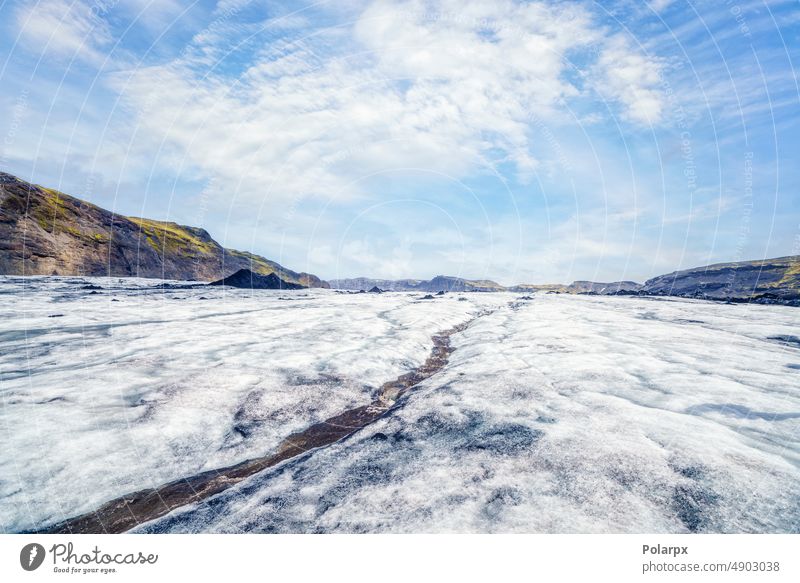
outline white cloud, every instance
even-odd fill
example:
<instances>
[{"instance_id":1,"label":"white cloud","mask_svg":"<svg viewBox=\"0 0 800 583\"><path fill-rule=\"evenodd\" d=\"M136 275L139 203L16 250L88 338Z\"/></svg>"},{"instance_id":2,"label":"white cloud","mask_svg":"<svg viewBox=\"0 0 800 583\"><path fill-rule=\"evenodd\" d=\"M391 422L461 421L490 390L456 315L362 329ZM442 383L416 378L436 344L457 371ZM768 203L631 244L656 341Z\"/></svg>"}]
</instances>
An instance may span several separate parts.
<instances>
[{"instance_id":1,"label":"white cloud","mask_svg":"<svg viewBox=\"0 0 800 583\"><path fill-rule=\"evenodd\" d=\"M661 12L667 8L672 4L674 0L651 0L647 3L653 11L657 12Z\"/></svg>"},{"instance_id":2,"label":"white cloud","mask_svg":"<svg viewBox=\"0 0 800 583\"><path fill-rule=\"evenodd\" d=\"M141 24L155 34L162 33L169 25L174 25L176 18L183 14L183 18L186 18L186 12L191 6L188 7L177 0L126 0L123 2L119 3L119 8L125 10L127 14L134 18L136 24Z\"/></svg>"},{"instance_id":3,"label":"white cloud","mask_svg":"<svg viewBox=\"0 0 800 583\"><path fill-rule=\"evenodd\" d=\"M575 60L590 59L586 49L600 47L600 57L591 64L603 96L621 104L631 123L656 122L661 110L659 93L651 87L658 64L600 28L583 7L504 1L495 3L443 1L438 3L376 1L368 4L351 29L306 29L309 39L276 39L272 36L248 60L238 53L200 73L197 64L207 65L223 30L197 35L194 56L162 66L137 70L115 81L126 103L139 111L138 130L151 141L142 145L150 160L155 147L169 164L182 160L202 175L217 177L229 194L281 204L312 195L345 199L363 195L357 181L373 173L400 168L420 168L460 179L510 162L522 183L534 176L539 165L530 136L531 115L566 121L569 100L585 98L583 91L570 80ZM236 68L241 58L247 65Z\"/></svg>"},{"instance_id":4,"label":"white cloud","mask_svg":"<svg viewBox=\"0 0 800 583\"><path fill-rule=\"evenodd\" d=\"M619 35L610 40L601 54L597 64L597 89L609 99L622 103L625 107L625 114L632 121L642 124L656 124L661 121L664 105L663 92L660 86L662 82L660 60L651 56L633 51L627 41Z\"/></svg>"},{"instance_id":5,"label":"white cloud","mask_svg":"<svg viewBox=\"0 0 800 583\"><path fill-rule=\"evenodd\" d=\"M43 55L69 60L77 58L99 66L106 57L102 49L111 42L111 35L107 24L91 6L81 1L57 0L42 0L21 5L15 15L21 38L26 47Z\"/></svg>"}]
</instances>

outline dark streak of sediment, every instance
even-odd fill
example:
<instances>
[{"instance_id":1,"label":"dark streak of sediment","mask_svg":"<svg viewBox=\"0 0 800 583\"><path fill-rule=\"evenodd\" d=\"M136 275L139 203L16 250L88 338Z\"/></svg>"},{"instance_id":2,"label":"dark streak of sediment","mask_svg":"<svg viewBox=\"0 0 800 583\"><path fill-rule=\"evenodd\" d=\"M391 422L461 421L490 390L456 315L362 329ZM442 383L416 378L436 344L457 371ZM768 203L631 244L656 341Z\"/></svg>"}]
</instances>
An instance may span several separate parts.
<instances>
[{"instance_id":1,"label":"dark streak of sediment","mask_svg":"<svg viewBox=\"0 0 800 583\"><path fill-rule=\"evenodd\" d=\"M37 532L68 534L123 533L143 523L163 516L177 508L204 500L225 490L261 471L314 449L332 444L352 434L386 414L403 394L444 367L453 351L450 341L451 336L466 329L482 313L468 321L432 336L434 345L428 358L420 367L383 385L373 403L346 411L288 437L268 456L250 459L234 465L207 471L167 483L156 488L137 491L110 501L93 511L67 520Z\"/></svg>"}]
</instances>

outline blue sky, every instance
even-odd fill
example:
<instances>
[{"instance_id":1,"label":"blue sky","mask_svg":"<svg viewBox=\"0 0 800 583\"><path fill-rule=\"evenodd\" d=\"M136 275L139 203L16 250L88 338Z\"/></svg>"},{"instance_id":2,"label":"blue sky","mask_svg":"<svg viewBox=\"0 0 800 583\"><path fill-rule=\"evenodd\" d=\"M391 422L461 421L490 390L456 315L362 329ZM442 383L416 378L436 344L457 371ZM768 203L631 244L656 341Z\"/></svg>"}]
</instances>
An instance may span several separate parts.
<instances>
[{"instance_id":1,"label":"blue sky","mask_svg":"<svg viewBox=\"0 0 800 583\"><path fill-rule=\"evenodd\" d=\"M797 2L655 0L651 2L274 2L224 0L219 2L46 0L22 2L0 2L0 107L0 168L123 213L206 227L223 245L263 254L292 268L330 278L356 276L399 278L446 274L495 279L503 284L638 279L706 263L800 254L800 89L794 68L800 57L800 11Z\"/></svg>"}]
</instances>

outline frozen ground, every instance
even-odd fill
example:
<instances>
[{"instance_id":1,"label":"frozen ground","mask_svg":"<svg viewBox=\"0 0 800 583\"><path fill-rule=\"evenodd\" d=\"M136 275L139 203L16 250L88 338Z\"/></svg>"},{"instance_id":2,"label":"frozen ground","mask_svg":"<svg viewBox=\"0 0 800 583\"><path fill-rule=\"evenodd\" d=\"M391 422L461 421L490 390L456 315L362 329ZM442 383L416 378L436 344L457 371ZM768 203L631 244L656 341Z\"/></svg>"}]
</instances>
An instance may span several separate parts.
<instances>
[{"instance_id":1,"label":"frozen ground","mask_svg":"<svg viewBox=\"0 0 800 583\"><path fill-rule=\"evenodd\" d=\"M417 295L344 295L326 291L288 292L225 290L217 288L178 290L148 289L154 282L145 280L37 278L27 280L0 277L0 429L3 445L0 455L0 527L8 532L58 521L92 509L109 498L266 453L285 436L346 409L369 402L378 386L426 360L431 347L431 334L467 319L484 303L502 301L486 296L462 303L454 297L420 301Z\"/></svg>"},{"instance_id":2,"label":"frozen ground","mask_svg":"<svg viewBox=\"0 0 800 583\"><path fill-rule=\"evenodd\" d=\"M290 433L372 399L378 386L425 361L432 345L431 334L494 308L451 339L456 349L446 367L406 396L397 410L346 440L258 474L226 492L138 528L144 532L396 532L734 532L800 532L800 312L796 308L718 304L680 300L543 295L522 302L513 294L454 294L420 301L420 294L344 295L325 290L253 293L216 289L154 290L146 280L8 279L0 279L0 424L4 445L0 458L0 524L5 532L41 527L94 508L116 496L266 453Z\"/></svg>"}]
</instances>

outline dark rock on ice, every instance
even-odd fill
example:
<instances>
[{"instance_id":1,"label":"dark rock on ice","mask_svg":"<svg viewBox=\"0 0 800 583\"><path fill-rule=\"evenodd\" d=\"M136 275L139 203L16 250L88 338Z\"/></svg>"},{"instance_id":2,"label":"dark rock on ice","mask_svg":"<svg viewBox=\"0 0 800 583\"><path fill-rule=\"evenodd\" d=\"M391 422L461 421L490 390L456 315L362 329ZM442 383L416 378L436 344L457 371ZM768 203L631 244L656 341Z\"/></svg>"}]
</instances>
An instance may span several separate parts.
<instances>
[{"instance_id":1,"label":"dark rock on ice","mask_svg":"<svg viewBox=\"0 0 800 583\"><path fill-rule=\"evenodd\" d=\"M305 286L289 282L283 280L274 273L265 276L257 274L247 269L241 269L231 275L220 280L215 281L208 284L213 286L220 285L248 289L286 289L290 290L305 289Z\"/></svg>"},{"instance_id":2,"label":"dark rock on ice","mask_svg":"<svg viewBox=\"0 0 800 583\"><path fill-rule=\"evenodd\" d=\"M800 348L800 337L792 335L776 335L768 338L769 340L773 340L787 346L791 346Z\"/></svg>"}]
</instances>

